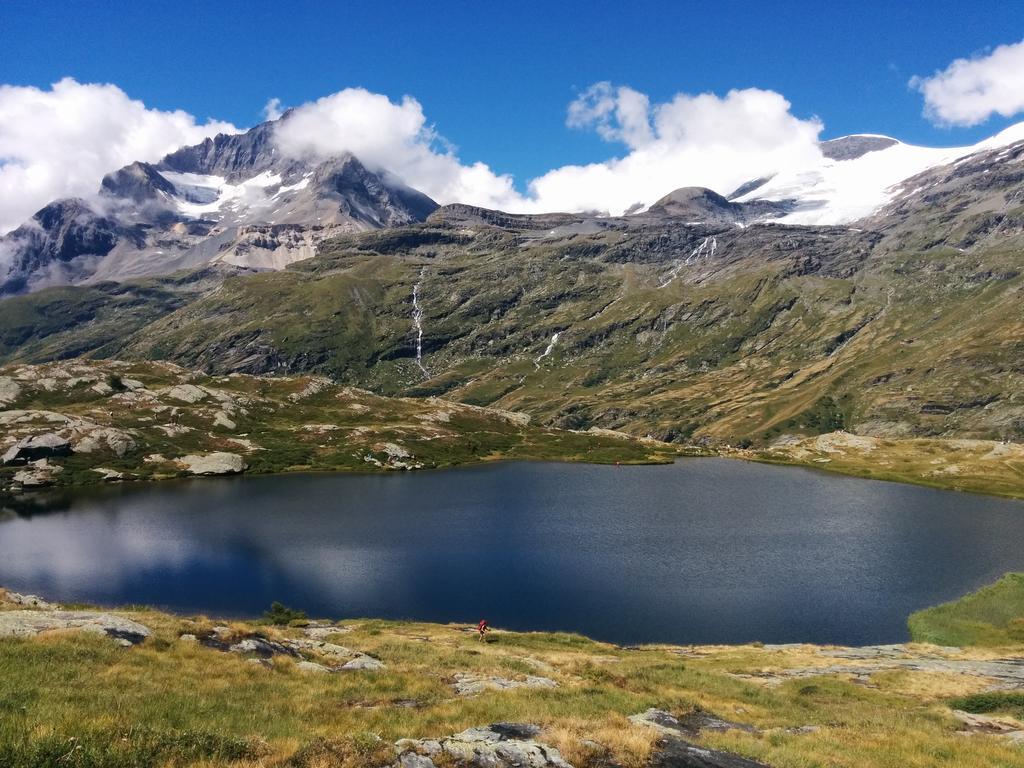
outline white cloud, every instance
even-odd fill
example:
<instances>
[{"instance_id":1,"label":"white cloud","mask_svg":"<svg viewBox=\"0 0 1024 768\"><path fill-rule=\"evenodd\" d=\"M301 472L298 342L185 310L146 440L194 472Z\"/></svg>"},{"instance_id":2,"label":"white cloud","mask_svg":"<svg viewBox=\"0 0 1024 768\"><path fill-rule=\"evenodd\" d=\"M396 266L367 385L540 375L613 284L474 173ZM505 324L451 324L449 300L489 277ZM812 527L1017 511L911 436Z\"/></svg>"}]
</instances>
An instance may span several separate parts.
<instances>
[{"instance_id":1,"label":"white cloud","mask_svg":"<svg viewBox=\"0 0 1024 768\"><path fill-rule=\"evenodd\" d=\"M264 120L271 121L279 119L283 114L282 104L280 99L275 97L268 100L263 109L262 112Z\"/></svg>"},{"instance_id":2,"label":"white cloud","mask_svg":"<svg viewBox=\"0 0 1024 768\"><path fill-rule=\"evenodd\" d=\"M628 87L616 87L607 81L594 84L569 105L567 125L574 128L584 128L593 127L605 141L620 141L633 149L648 143L653 139L650 123L650 102L647 96Z\"/></svg>"},{"instance_id":3,"label":"white cloud","mask_svg":"<svg viewBox=\"0 0 1024 768\"><path fill-rule=\"evenodd\" d=\"M1024 41L1014 44L999 46L988 55L967 59L956 59L944 70L938 71L931 77L913 77L909 85L922 92L925 102L925 116L941 125L973 126L982 123L994 114L1010 117L1024 111Z\"/></svg>"},{"instance_id":4,"label":"white cloud","mask_svg":"<svg viewBox=\"0 0 1024 768\"><path fill-rule=\"evenodd\" d=\"M597 210L618 214L638 203L648 204L680 186L704 186L726 195L745 182L792 168L818 166L822 158L816 142L823 125L815 118L804 120L791 114L789 102L777 92L755 89L732 90L722 97L712 94L678 94L670 101L652 106L647 96L631 89L598 82L569 106L567 124L579 128L592 127L606 140L624 143L629 151L624 157L582 166L567 166L549 172L529 183L531 208L538 210Z\"/></svg>"},{"instance_id":5,"label":"white cloud","mask_svg":"<svg viewBox=\"0 0 1024 768\"><path fill-rule=\"evenodd\" d=\"M551 171L530 182L527 196L516 192L511 176L497 174L481 161L464 166L453 148L428 124L420 103L407 95L397 104L384 96L353 87L296 108L277 130L277 142L282 151L297 157L323 157L349 150L372 168L386 169L441 203L461 202L516 212L597 210L617 214L640 202L648 204L678 187L698 185L727 194L744 182L799 164L816 165L822 160L816 141L822 127L817 119L801 120L790 113L790 103L777 93L757 89L733 90L725 96L680 94L669 102L652 106L648 97L638 91L604 82L591 86L569 106L567 123L570 127L595 129L606 141L623 143L630 152L624 157L584 166L566 166Z\"/></svg>"},{"instance_id":6,"label":"white cloud","mask_svg":"<svg viewBox=\"0 0 1024 768\"><path fill-rule=\"evenodd\" d=\"M510 176L497 173L483 162L463 163L455 149L428 122L421 104L409 95L398 101L355 87L294 108L277 127L276 140L281 151L296 157L325 157L349 150L374 170L386 170L442 203L461 202L516 212L597 211L619 214L639 203L648 204L681 186L707 186L725 195L746 181L786 170L818 167L823 160L816 142L823 125L817 120L794 117L789 102L777 92L755 89L733 90L723 96L679 94L665 103L652 103L647 94L605 82L592 85L568 106L567 125L580 129L593 129L607 141L623 145L623 156L587 165L559 167L529 182L526 195L517 191ZM113 85L85 85L66 78L48 90L0 85L0 230L14 227L52 199L70 195L88 196L96 190L103 174L136 160L155 160L179 146L198 142L210 134L236 130L230 124L211 121L200 125L189 113L151 110ZM281 101L272 98L263 109L268 119L281 115Z\"/></svg>"},{"instance_id":7,"label":"white cloud","mask_svg":"<svg viewBox=\"0 0 1024 768\"><path fill-rule=\"evenodd\" d=\"M199 142L208 136L238 130L229 123L214 121L199 124L193 116L181 110L168 112L147 108L142 102L130 99L119 87L107 84L83 84L66 77L48 89L5 85L0 86L0 233L16 227L49 202L58 198L72 196L88 197L96 193L103 175L134 161L154 161L180 146Z\"/></svg>"},{"instance_id":8,"label":"white cloud","mask_svg":"<svg viewBox=\"0 0 1024 768\"><path fill-rule=\"evenodd\" d=\"M296 157L325 157L348 151L372 169L390 171L409 185L422 191L441 203L464 202L495 208L507 208L522 205L522 200L514 190L511 176L495 174L485 163L462 165L452 147L428 125L421 104L408 95L396 104L387 97L359 88L349 88L296 108L276 129L276 142L281 151Z\"/></svg>"}]
</instances>

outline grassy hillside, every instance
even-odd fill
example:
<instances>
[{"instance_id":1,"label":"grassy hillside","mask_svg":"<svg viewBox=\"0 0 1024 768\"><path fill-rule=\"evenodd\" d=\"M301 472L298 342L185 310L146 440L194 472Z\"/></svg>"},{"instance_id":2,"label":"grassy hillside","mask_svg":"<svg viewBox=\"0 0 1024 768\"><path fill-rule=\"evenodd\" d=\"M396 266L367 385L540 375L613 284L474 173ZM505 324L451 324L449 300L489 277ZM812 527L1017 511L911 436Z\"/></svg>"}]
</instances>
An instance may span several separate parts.
<instances>
[{"instance_id":1,"label":"grassy hillside","mask_svg":"<svg viewBox=\"0 0 1024 768\"><path fill-rule=\"evenodd\" d=\"M675 224L548 237L482 226L455 228L436 223L350 237L325 245L318 257L283 272L230 277L216 289L130 314L117 339L90 308L72 327L36 323L0 351L7 360L43 360L67 349L99 356L165 360L214 373L319 373L384 394L439 395L464 402L528 412L540 423L579 428L598 426L684 442L769 444L785 434L812 435L842 429L882 437L1024 438L1022 318L1018 297L1023 284L1017 250L981 244L964 251L942 245L922 250L890 250L876 243L880 235L846 230L761 226L719 231ZM0 309L26 317L56 317L49 307L56 295L47 292L4 302ZM423 316L424 376L416 364L412 296L417 283ZM710 236L716 240L716 256L687 263L690 252ZM90 306L92 289L65 289L59 300Z\"/></svg>"}]
</instances>

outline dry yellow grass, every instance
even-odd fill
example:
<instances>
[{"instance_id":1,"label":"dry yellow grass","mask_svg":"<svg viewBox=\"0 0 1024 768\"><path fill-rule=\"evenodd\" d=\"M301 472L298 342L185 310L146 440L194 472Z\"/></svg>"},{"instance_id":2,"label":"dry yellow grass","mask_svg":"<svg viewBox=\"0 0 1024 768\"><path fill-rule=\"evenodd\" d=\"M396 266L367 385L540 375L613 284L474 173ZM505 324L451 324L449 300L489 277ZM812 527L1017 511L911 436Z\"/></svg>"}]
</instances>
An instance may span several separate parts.
<instances>
[{"instance_id":1,"label":"dry yellow grass","mask_svg":"<svg viewBox=\"0 0 1024 768\"><path fill-rule=\"evenodd\" d=\"M184 764L210 766L354 768L381 764L398 738L437 738L496 721L529 722L542 726L541 740L558 748L575 767L586 768L610 757L626 768L640 768L647 760L659 734L629 721L628 716L656 706L681 715L699 707L721 717L757 727L759 733L704 733L699 741L784 768L814 766L891 766L1024 767L1024 752L993 735L963 737L945 702L946 697L979 691L990 682L980 677L888 672L875 675L868 686L833 674L766 684L741 675L838 664L812 646L776 649L755 646L678 648L663 646L629 650L567 634L495 632L492 643L481 643L463 626L357 620L330 640L383 659L387 670L325 675L302 672L291 659L276 658L269 670L232 654L177 640L181 632L203 633L219 622L143 610L125 614L153 628L153 637L136 648L120 649L106 638L62 633L26 640L0 640L0 766L31 766L25 747L76 737L96 752L98 767L119 765L111 758L140 732L156 752L139 751L138 765ZM474 696L457 696L450 683L456 672L518 679L539 674L557 681L557 688L490 691ZM302 636L302 629L229 622L235 638L257 631L277 639ZM961 657L984 657L992 651L970 651ZM816 732L794 732L811 725Z\"/></svg>"}]
</instances>

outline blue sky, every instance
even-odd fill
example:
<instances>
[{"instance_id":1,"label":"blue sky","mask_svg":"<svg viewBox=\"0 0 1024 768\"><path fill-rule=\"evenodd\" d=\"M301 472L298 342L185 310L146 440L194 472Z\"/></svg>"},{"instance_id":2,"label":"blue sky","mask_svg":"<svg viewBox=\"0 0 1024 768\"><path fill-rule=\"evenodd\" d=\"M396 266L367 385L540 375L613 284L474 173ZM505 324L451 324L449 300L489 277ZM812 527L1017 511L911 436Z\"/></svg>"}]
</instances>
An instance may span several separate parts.
<instances>
[{"instance_id":1,"label":"blue sky","mask_svg":"<svg viewBox=\"0 0 1024 768\"><path fill-rule=\"evenodd\" d=\"M1002 2L740 2L532 3L406 3L62 2L6 0L0 10L0 83L45 86L69 75L81 82L111 82L152 108L185 110L201 118L213 117L242 126L255 124L267 99L278 96L285 105L298 104L354 85L395 98L411 93L422 104L428 120L456 146L463 161L485 160L498 173L512 173L521 181L560 165L602 160L621 151L592 132L566 128L566 105L594 82L608 80L637 89L658 103L679 92L696 93L754 86L781 92L799 118L820 117L827 137L854 132L888 133L913 143L965 145L997 131L1011 120L996 117L971 128L940 128L922 117L922 95L906 85L912 75L930 75L956 59L1024 38L1024 3Z\"/></svg>"}]
</instances>

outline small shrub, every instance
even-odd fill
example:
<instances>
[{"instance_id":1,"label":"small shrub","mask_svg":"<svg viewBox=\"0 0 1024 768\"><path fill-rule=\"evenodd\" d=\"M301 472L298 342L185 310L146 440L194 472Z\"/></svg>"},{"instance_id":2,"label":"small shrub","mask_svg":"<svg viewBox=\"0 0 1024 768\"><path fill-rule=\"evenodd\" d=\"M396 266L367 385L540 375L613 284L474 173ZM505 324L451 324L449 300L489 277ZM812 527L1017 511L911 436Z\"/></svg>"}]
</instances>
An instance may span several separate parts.
<instances>
[{"instance_id":1,"label":"small shrub","mask_svg":"<svg viewBox=\"0 0 1024 768\"><path fill-rule=\"evenodd\" d=\"M307 620L307 616L304 611L292 609L277 601L271 604L270 610L264 613L264 618L268 623L281 626L287 626L293 621Z\"/></svg>"},{"instance_id":2,"label":"small shrub","mask_svg":"<svg viewBox=\"0 0 1024 768\"><path fill-rule=\"evenodd\" d=\"M1016 618L1009 621L1007 625L1007 633L1010 639L1016 642L1024 642L1024 618Z\"/></svg>"},{"instance_id":3,"label":"small shrub","mask_svg":"<svg viewBox=\"0 0 1024 768\"><path fill-rule=\"evenodd\" d=\"M996 691L965 696L952 699L947 702L951 708L978 714L997 712L1007 713L1019 717L1024 715L1024 692L1000 692Z\"/></svg>"},{"instance_id":4,"label":"small shrub","mask_svg":"<svg viewBox=\"0 0 1024 768\"><path fill-rule=\"evenodd\" d=\"M284 764L285 768L383 768L392 764L394 760L394 750L391 744L370 733L357 733L347 738L331 740L321 738L307 744L294 753Z\"/></svg>"}]
</instances>

